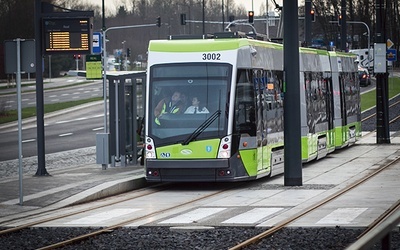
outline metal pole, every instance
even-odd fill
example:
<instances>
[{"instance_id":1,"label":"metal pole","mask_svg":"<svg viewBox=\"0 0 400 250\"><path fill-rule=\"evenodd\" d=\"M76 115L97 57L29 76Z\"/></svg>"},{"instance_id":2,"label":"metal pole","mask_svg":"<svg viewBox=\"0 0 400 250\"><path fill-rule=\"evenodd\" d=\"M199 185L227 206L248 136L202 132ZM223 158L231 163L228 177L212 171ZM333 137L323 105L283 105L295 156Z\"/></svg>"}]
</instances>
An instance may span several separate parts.
<instances>
[{"instance_id":1,"label":"metal pole","mask_svg":"<svg viewBox=\"0 0 400 250\"><path fill-rule=\"evenodd\" d=\"M269 38L269 7L268 2L270 1L266 0L266 33L268 40Z\"/></svg>"},{"instance_id":2,"label":"metal pole","mask_svg":"<svg viewBox=\"0 0 400 250\"><path fill-rule=\"evenodd\" d=\"M105 2L106 1L102 0L102 30L104 31L106 29L105 22Z\"/></svg>"},{"instance_id":3,"label":"metal pole","mask_svg":"<svg viewBox=\"0 0 400 250\"><path fill-rule=\"evenodd\" d=\"M103 90L104 108L104 133L107 133L108 131L107 112L107 69L108 61L106 51L106 30L104 30L103 33Z\"/></svg>"},{"instance_id":4,"label":"metal pole","mask_svg":"<svg viewBox=\"0 0 400 250\"><path fill-rule=\"evenodd\" d=\"M224 22L224 18L225 20L224 15L224 0L222 0L222 31L224 31L224 25L225 27Z\"/></svg>"},{"instance_id":5,"label":"metal pole","mask_svg":"<svg viewBox=\"0 0 400 250\"><path fill-rule=\"evenodd\" d=\"M108 132L108 122L107 115L108 111L107 102L107 68L108 62L106 50L106 30L103 30L102 34L103 38L103 46L102 50L103 54L103 90L104 110L104 133L107 134ZM109 164L102 164L102 169L105 170L107 169L107 165Z\"/></svg>"},{"instance_id":6,"label":"metal pole","mask_svg":"<svg viewBox=\"0 0 400 250\"><path fill-rule=\"evenodd\" d=\"M302 186L302 170L301 147L301 112L300 108L301 104L300 99L300 92L301 86L299 85L300 81L300 61L298 37L298 0L294 1L284 1L283 13L284 37L284 48L283 52L284 56L284 77L286 89L285 90L284 128L284 145L284 186Z\"/></svg>"},{"instance_id":7,"label":"metal pole","mask_svg":"<svg viewBox=\"0 0 400 250\"><path fill-rule=\"evenodd\" d=\"M203 28L202 26L203 31L203 35L205 35L205 0L203 0L202 3L203 7L202 20Z\"/></svg>"},{"instance_id":8,"label":"metal pole","mask_svg":"<svg viewBox=\"0 0 400 250\"><path fill-rule=\"evenodd\" d=\"M115 157L117 158L116 160L120 161L120 157L119 142L119 105L118 106L119 100L119 95L118 90L119 80L114 80L115 86L115 131L116 137L115 135L116 141L116 153Z\"/></svg>"},{"instance_id":9,"label":"metal pole","mask_svg":"<svg viewBox=\"0 0 400 250\"><path fill-rule=\"evenodd\" d=\"M19 155L18 153L19 159L19 204L23 206L23 180L22 147L22 110L21 105L22 107L21 100L21 39L17 37L16 41L17 45L17 71L16 80L17 88L18 110L18 149Z\"/></svg>"},{"instance_id":10,"label":"metal pole","mask_svg":"<svg viewBox=\"0 0 400 250\"><path fill-rule=\"evenodd\" d=\"M371 48L370 41L370 29L368 25L364 22L358 21L347 21L348 24L362 24L367 28L368 42L368 68L370 68L370 46ZM328 23L338 23L338 21L331 21Z\"/></svg>"},{"instance_id":11,"label":"metal pole","mask_svg":"<svg viewBox=\"0 0 400 250\"><path fill-rule=\"evenodd\" d=\"M42 50L41 46L42 42L41 18L42 12L42 0L35 0L35 52L36 72L35 71L36 78L36 108L37 130L37 144L38 164L38 168L35 176L42 176L49 175L46 169L45 154L45 149L44 114L44 100L43 81Z\"/></svg>"},{"instance_id":12,"label":"metal pole","mask_svg":"<svg viewBox=\"0 0 400 250\"><path fill-rule=\"evenodd\" d=\"M124 54L122 54L122 56L125 60L124 61L123 68L126 72L126 58L127 60L126 55L125 46L126 41L125 40L122 42L123 48L122 53L124 53L125 53L125 57Z\"/></svg>"},{"instance_id":13,"label":"metal pole","mask_svg":"<svg viewBox=\"0 0 400 250\"><path fill-rule=\"evenodd\" d=\"M311 45L311 38L312 34L311 29L312 24L311 19L311 0L306 0L305 3L305 40L305 45L306 47Z\"/></svg>"},{"instance_id":14,"label":"metal pole","mask_svg":"<svg viewBox=\"0 0 400 250\"><path fill-rule=\"evenodd\" d=\"M51 72L51 55L49 55L49 82L51 82L51 77L52 79Z\"/></svg>"},{"instance_id":15,"label":"metal pole","mask_svg":"<svg viewBox=\"0 0 400 250\"><path fill-rule=\"evenodd\" d=\"M377 126L376 133L377 144L390 143L389 118L388 90L388 83L387 68L385 72L380 72L376 73L376 102L377 118L376 122ZM385 24L386 20L385 11L385 5L383 0L376 0L376 43L381 44L386 44L386 37Z\"/></svg>"},{"instance_id":16,"label":"metal pole","mask_svg":"<svg viewBox=\"0 0 400 250\"><path fill-rule=\"evenodd\" d=\"M347 36L346 21L347 23L346 6L346 0L341 0L341 14L342 18L341 33L341 49L342 51L346 51Z\"/></svg>"}]
</instances>

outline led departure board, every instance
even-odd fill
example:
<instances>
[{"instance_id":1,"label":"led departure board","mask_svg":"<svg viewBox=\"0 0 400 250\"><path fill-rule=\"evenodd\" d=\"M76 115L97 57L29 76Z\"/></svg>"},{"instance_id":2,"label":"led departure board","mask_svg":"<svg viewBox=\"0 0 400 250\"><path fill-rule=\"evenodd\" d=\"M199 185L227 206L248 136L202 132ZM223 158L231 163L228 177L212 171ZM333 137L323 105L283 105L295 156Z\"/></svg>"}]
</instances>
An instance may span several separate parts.
<instances>
[{"instance_id":1,"label":"led departure board","mask_svg":"<svg viewBox=\"0 0 400 250\"><path fill-rule=\"evenodd\" d=\"M61 53L90 54L92 53L92 19L85 17L83 18L43 18L43 30L44 38L43 42L44 46L44 53L47 54Z\"/></svg>"}]
</instances>

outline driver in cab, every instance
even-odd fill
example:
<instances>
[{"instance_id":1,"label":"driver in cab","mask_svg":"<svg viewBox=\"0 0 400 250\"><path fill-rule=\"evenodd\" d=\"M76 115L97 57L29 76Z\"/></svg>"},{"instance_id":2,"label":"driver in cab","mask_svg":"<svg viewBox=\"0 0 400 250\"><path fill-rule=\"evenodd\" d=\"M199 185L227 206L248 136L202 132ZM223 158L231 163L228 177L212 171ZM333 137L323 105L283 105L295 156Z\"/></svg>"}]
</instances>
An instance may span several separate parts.
<instances>
[{"instance_id":1,"label":"driver in cab","mask_svg":"<svg viewBox=\"0 0 400 250\"><path fill-rule=\"evenodd\" d=\"M159 118L164 114L168 113L172 114L176 114L183 113L184 106L182 100L182 95L179 91L175 91L172 95L171 98L165 98L160 101L157 105L154 111L155 119L155 123L160 126L160 123Z\"/></svg>"}]
</instances>

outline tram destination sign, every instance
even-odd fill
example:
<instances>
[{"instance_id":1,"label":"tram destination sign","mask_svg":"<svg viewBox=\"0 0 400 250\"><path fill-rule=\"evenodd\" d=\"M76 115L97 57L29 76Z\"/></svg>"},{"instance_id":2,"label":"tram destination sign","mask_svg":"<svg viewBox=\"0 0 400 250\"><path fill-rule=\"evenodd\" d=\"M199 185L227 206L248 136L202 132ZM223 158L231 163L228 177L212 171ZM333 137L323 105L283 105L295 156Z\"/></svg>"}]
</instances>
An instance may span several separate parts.
<instances>
[{"instance_id":1,"label":"tram destination sign","mask_svg":"<svg viewBox=\"0 0 400 250\"><path fill-rule=\"evenodd\" d=\"M44 39L43 40L43 50L44 54L91 54L92 52L93 29L92 18L88 17L53 18L43 18L42 23Z\"/></svg>"}]
</instances>

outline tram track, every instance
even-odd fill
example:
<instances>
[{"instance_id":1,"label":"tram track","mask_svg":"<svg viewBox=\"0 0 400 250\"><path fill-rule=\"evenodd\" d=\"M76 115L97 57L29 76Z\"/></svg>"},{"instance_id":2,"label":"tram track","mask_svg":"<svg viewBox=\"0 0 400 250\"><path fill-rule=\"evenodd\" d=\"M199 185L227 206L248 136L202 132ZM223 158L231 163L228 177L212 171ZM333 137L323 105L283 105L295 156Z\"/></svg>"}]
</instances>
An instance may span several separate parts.
<instances>
[{"instance_id":1,"label":"tram track","mask_svg":"<svg viewBox=\"0 0 400 250\"><path fill-rule=\"evenodd\" d=\"M335 193L319 202L314 204L293 216L290 217L278 223L271 228L228 249L233 250L244 249L249 246L255 244L259 242L263 239L271 236L275 233L290 225L290 224L323 206L336 199L343 195L349 191L359 186L378 174L385 170L394 164L400 162L400 157L397 158L382 166L376 170L367 175ZM383 214L375 221L369 225L365 231L358 237L360 237L366 233L374 228L387 218L393 212L400 207L399 202L393 206Z\"/></svg>"},{"instance_id":2,"label":"tram track","mask_svg":"<svg viewBox=\"0 0 400 250\"><path fill-rule=\"evenodd\" d=\"M172 212L178 211L180 207L181 209L185 210L184 206L205 199L207 199L222 193L233 189L242 188L242 186L234 186L234 188L226 189L222 191L220 187L216 188L222 192L214 192L211 194L194 199L186 203L182 203L175 205L171 206L167 209L161 210L154 213L149 214L130 220L125 221L121 223L117 223L111 226L105 227L98 230L94 228L84 230L83 229L84 233L70 239L66 240L70 236L62 238L58 238L58 240L62 239L65 241L55 242L54 244L55 240L46 242L50 245L48 245L43 247L40 245L36 245L36 247L41 247L40 249L52 249L61 247L66 246L74 247L87 244L96 238L101 237L107 237L107 235L111 235L115 232L119 231L126 225L136 221L144 220L148 219L152 217L154 218L158 216L167 211ZM372 173L366 177L366 179L371 178L379 172L384 170L383 166L374 174ZM155 192L161 191L159 187L157 190L151 190ZM323 205L314 205L313 207L317 208ZM344 191L345 190L350 190L350 187L345 187ZM143 189L142 192L148 192L149 190ZM388 164L394 164L397 159ZM177 186L172 186L172 188L177 190ZM253 183L244 183L244 185L249 185ZM43 228L43 225L36 224L40 227ZM181 190L181 186L178 186L178 189ZM256 240L258 241L264 238L260 238ZM205 186L201 189L207 189ZM328 197L326 200L330 199L332 197ZM88 232L91 230L95 230L96 231ZM136 194L137 198L140 195ZM141 194L145 196L145 193ZM293 219L294 222L297 219ZM246 235L249 237L252 235ZM274 231L278 232L279 230ZM284 221L288 221L288 219ZM44 227L46 228L46 224ZM118 201L121 202L122 200ZM94 206L90 207L93 208Z\"/></svg>"},{"instance_id":3,"label":"tram track","mask_svg":"<svg viewBox=\"0 0 400 250\"><path fill-rule=\"evenodd\" d=\"M66 245L75 243L93 237L100 234L107 233L124 226L125 224L129 224L135 221L142 220L162 213L168 211L172 211L179 208L194 202L200 201L202 199L206 199L218 194L220 193L214 193L209 196L205 196L189 202L176 205L162 211L158 211L154 213L121 223L116 224L112 226L101 229L90 233L75 237L72 239L57 243L39 249L52 249L60 247ZM43 223L77 214L87 212L87 208L86 210L72 212L64 215L60 217L55 217L45 220L34 223L25 224L24 227L17 229L12 228L7 233L7 230L0 231L0 235L15 232L27 228L42 224ZM116 202L107 204L103 204L96 207L95 205L88 210L109 206L128 200L133 198L132 197L128 198L126 198ZM138 195L136 198L146 195L151 195L150 190L146 191L150 193L144 194L146 193L141 194L141 196ZM399 119L398 117L392 119L393 123ZM161 190L151 190L155 193ZM288 223L290 223L298 219L294 219ZM319 206L315 205L316 209L322 205ZM280 231L276 229L272 234L275 232ZM351 189L346 188L346 192ZM140 192L144 192L147 190L142 190ZM396 104L400 103L399 101ZM225 190L221 190L221 192ZM329 199L330 197L326 198ZM334 198L330 199L333 200ZM261 240L262 238L258 239Z\"/></svg>"},{"instance_id":4,"label":"tram track","mask_svg":"<svg viewBox=\"0 0 400 250\"><path fill-rule=\"evenodd\" d=\"M365 117L361 120L361 122L365 122L375 117L376 117L376 112L373 113ZM397 101L389 105L389 109L390 108L396 107L395 106L400 104L400 100ZM396 117L390 120L390 123L392 123L396 121L400 118L399 116Z\"/></svg>"},{"instance_id":5,"label":"tram track","mask_svg":"<svg viewBox=\"0 0 400 250\"><path fill-rule=\"evenodd\" d=\"M203 200L208 199L212 197L223 193L231 190L234 188L230 188L226 189L223 189L201 197L182 203L172 206L168 208L157 211L149 214L132 219L126 220L120 223L115 224L93 232L83 235L78 236L64 241L60 242L47 246L36 249L38 250L48 250L58 248L63 246L72 244L101 234L109 232L122 227L131 223L156 216L166 212L180 208L197 202ZM246 185L244 183L240 185ZM237 186L233 187L237 189Z\"/></svg>"},{"instance_id":6,"label":"tram track","mask_svg":"<svg viewBox=\"0 0 400 250\"><path fill-rule=\"evenodd\" d=\"M83 208L76 211L65 213L60 215L52 216L48 218L42 219L36 219L35 217L40 215L44 216L49 213L61 210L66 208L65 207L61 208L57 208L46 210L43 214L43 211L39 211L36 213L32 213L26 216L19 217L16 219L12 219L7 221L3 221L2 224L5 225L8 223L15 223L21 220L29 220L34 218L34 221L29 223L25 223L21 225L2 230L0 232L0 236L6 234L17 232L24 229L38 225L75 215L81 214L91 210L105 207L110 206L123 202L159 192L161 190L155 190L147 188L143 188L145 189L136 190L130 195L124 194L124 197L121 199L114 200L111 202L106 202L102 204L92 206ZM161 185L156 185L161 187L167 184L159 184ZM68 209L72 209L72 207L68 207Z\"/></svg>"},{"instance_id":7,"label":"tram track","mask_svg":"<svg viewBox=\"0 0 400 250\"><path fill-rule=\"evenodd\" d=\"M83 240L105 233L111 232L126 225L149 218L162 214L166 212L175 210L200 201L205 200L240 187L244 185L248 185L248 183L242 183L238 185L231 185L227 188L221 189L191 200L163 209L141 216L123 221L85 234L79 235L69 239L54 243L50 245L41 247L36 249L53 249L76 243ZM103 204L88 207L71 212L43 219L41 219L15 227L0 231L0 236L19 232L19 231L36 226L40 226L42 224L59 220L70 216L82 214L95 209L110 207L117 204L161 192L169 190L169 186L175 186L172 184L160 184L161 189L157 188L156 190L147 188L121 199L117 199L117 201L107 202ZM58 209L55 209L47 212L53 212ZM29 218L24 218L24 220L31 219ZM30 216L34 217L35 215Z\"/></svg>"},{"instance_id":8,"label":"tram track","mask_svg":"<svg viewBox=\"0 0 400 250\"><path fill-rule=\"evenodd\" d=\"M368 131L364 136L367 136L371 134L376 132L376 126L375 121L371 121L372 119L376 117L376 108L374 108L375 110L370 114L361 119L362 126L363 130ZM398 97L393 100L393 101L389 106L389 110L394 110L393 112L389 112L389 126L397 124L400 118L400 116L397 110L400 110L400 101ZM396 131L399 130L395 128L390 130ZM370 128L374 127L373 128L373 129Z\"/></svg>"},{"instance_id":9,"label":"tram track","mask_svg":"<svg viewBox=\"0 0 400 250\"><path fill-rule=\"evenodd\" d=\"M392 206L387 210L378 218L367 227L363 232L363 233L358 236L357 239L359 239L366 234L376 228L397 210L400 209L400 200L399 200Z\"/></svg>"},{"instance_id":10,"label":"tram track","mask_svg":"<svg viewBox=\"0 0 400 250\"><path fill-rule=\"evenodd\" d=\"M234 189L240 188L249 183L243 183L243 185L222 189L218 189L218 191L193 199L189 201L177 204L161 210L128 220L87 233L65 240L58 242L37 249L53 249L71 245L79 244L79 242L88 240L102 234L109 233L114 231L134 222L156 217L156 216L169 211L174 211L199 201L208 199ZM249 246L255 244L263 239L272 235L297 220L311 212L332 201L370 179L394 164L400 161L400 156L365 176L361 179L345 187L341 190L324 199L320 202L313 205L291 217L284 220L268 230L249 239L229 249L244 249ZM382 220L387 216L381 216ZM368 227L372 228L373 224ZM161 190L153 190L157 192Z\"/></svg>"}]
</instances>

